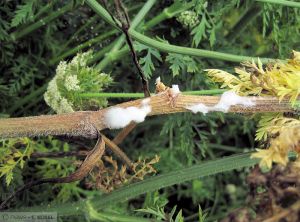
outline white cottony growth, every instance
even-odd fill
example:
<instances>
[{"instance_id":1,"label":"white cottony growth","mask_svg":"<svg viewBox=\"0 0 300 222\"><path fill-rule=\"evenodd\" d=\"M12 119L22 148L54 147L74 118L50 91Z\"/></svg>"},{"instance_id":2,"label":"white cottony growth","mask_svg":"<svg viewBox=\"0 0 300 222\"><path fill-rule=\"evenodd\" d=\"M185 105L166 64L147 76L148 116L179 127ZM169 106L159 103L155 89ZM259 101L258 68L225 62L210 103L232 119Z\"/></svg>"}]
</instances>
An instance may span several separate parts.
<instances>
[{"instance_id":1,"label":"white cottony growth","mask_svg":"<svg viewBox=\"0 0 300 222\"><path fill-rule=\"evenodd\" d=\"M228 91L223 93L219 102L214 107L216 111L228 112L229 108L234 105L252 106L256 104L249 98L240 96L235 93L236 92L230 91Z\"/></svg>"},{"instance_id":2,"label":"white cottony growth","mask_svg":"<svg viewBox=\"0 0 300 222\"><path fill-rule=\"evenodd\" d=\"M171 94L175 96L180 93L179 86L177 85L172 85L171 92L173 93Z\"/></svg>"},{"instance_id":3,"label":"white cottony growth","mask_svg":"<svg viewBox=\"0 0 300 222\"><path fill-rule=\"evenodd\" d=\"M240 96L235 93L236 92L230 91L226 91L228 92L224 92L221 97L219 102L214 106L210 107L202 103L201 103L194 105L186 107L194 113L201 112L204 114L205 114L212 111L217 111L228 112L231 106L236 105L242 105L247 107L249 106L253 106L256 104L249 98Z\"/></svg>"},{"instance_id":4,"label":"white cottony growth","mask_svg":"<svg viewBox=\"0 0 300 222\"><path fill-rule=\"evenodd\" d=\"M157 78L156 79L156 84L160 83L161 82L161 78L159 77Z\"/></svg>"},{"instance_id":5,"label":"white cottony growth","mask_svg":"<svg viewBox=\"0 0 300 222\"><path fill-rule=\"evenodd\" d=\"M186 108L190 110L194 113L200 112L204 114L205 114L209 112L210 111L210 107L209 107L202 103L198 103L200 104L193 105Z\"/></svg>"},{"instance_id":6,"label":"white cottony growth","mask_svg":"<svg viewBox=\"0 0 300 222\"><path fill-rule=\"evenodd\" d=\"M117 129L122 128L126 126L132 121L139 123L144 121L146 116L151 112L151 106L147 104L149 104L150 99L145 99L142 101L142 105L140 108L134 107L129 107L125 108L117 107L110 108L104 115L104 121L107 126L108 127L112 129Z\"/></svg>"}]
</instances>

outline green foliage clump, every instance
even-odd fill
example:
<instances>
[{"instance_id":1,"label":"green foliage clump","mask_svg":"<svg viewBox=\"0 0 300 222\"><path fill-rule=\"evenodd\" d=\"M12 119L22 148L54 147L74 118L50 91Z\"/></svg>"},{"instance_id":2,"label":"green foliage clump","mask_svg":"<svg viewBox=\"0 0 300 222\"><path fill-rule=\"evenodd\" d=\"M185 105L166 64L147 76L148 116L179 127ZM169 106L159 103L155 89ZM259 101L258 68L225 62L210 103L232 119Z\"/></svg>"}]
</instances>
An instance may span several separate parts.
<instances>
[{"instance_id":1,"label":"green foliage clump","mask_svg":"<svg viewBox=\"0 0 300 222\"><path fill-rule=\"evenodd\" d=\"M21 24L32 21L34 14L34 10L36 3L37 5L37 0L29 0L23 5L19 5L17 6L17 10L15 11L15 15L12 20L11 23L11 27L15 27Z\"/></svg>"},{"instance_id":2,"label":"green foliage clump","mask_svg":"<svg viewBox=\"0 0 300 222\"><path fill-rule=\"evenodd\" d=\"M100 73L97 69L87 66L87 62L93 57L92 51L89 52L78 54L68 63L64 61L59 64L56 70L56 74L53 79L49 83L48 88L44 96L46 102L55 112L60 113L64 113L73 112L77 110L85 110L94 107L100 108L107 106L107 101L105 98L101 98L89 100L86 100L80 97L80 93L87 92L100 92L112 83L112 78L108 75L104 73Z\"/></svg>"},{"instance_id":3,"label":"green foliage clump","mask_svg":"<svg viewBox=\"0 0 300 222\"><path fill-rule=\"evenodd\" d=\"M134 49L138 52L146 51L146 55L143 57L141 57L139 61L140 65L142 65L142 69L144 73L146 78L150 78L152 74L153 71L155 70L154 61L152 61L152 58L154 58L159 61L162 62L162 59L160 54L158 50L155 49L139 43L135 43Z\"/></svg>"},{"instance_id":4,"label":"green foliage clump","mask_svg":"<svg viewBox=\"0 0 300 222\"><path fill-rule=\"evenodd\" d=\"M23 169L26 161L26 159L30 158L30 156L33 152L35 143L31 140L28 138L21 138L19 139L0 140L0 177L6 176L5 177L7 187L11 182L13 178L14 171L16 167L21 167L19 168Z\"/></svg>"}]
</instances>

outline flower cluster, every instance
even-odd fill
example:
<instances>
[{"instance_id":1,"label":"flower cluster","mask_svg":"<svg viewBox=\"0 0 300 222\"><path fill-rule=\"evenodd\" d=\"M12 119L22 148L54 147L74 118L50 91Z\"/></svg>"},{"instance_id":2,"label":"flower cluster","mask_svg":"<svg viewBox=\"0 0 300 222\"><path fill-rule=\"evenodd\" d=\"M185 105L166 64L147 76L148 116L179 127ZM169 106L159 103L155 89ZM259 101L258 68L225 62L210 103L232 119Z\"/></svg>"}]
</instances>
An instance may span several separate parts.
<instances>
[{"instance_id":1,"label":"flower cluster","mask_svg":"<svg viewBox=\"0 0 300 222\"><path fill-rule=\"evenodd\" d=\"M188 29L192 29L194 27L200 22L198 16L196 12L188 10L189 11L185 11L181 13L180 14L177 18L177 21L181 23L184 27Z\"/></svg>"},{"instance_id":2,"label":"flower cluster","mask_svg":"<svg viewBox=\"0 0 300 222\"><path fill-rule=\"evenodd\" d=\"M252 154L251 158L261 158L260 165L262 167L272 168L272 162L278 163L285 166L288 162L288 155L289 151L293 151L297 153L298 155L300 152L300 121L298 121L299 123L297 127L295 127L287 128L281 131L279 136L273 139L271 139L270 143L270 147L267 149L257 149L256 153Z\"/></svg>"},{"instance_id":3,"label":"flower cluster","mask_svg":"<svg viewBox=\"0 0 300 222\"><path fill-rule=\"evenodd\" d=\"M278 97L280 101L284 99L288 99L293 107L297 109L299 104L300 86L300 53L293 50L293 55L291 59L286 62L279 61L272 64L267 64L265 68L258 58L258 64L247 62L242 64L243 68L236 68L235 71L237 75L234 75L224 71L215 69L209 69L208 74L214 82L222 83L221 87L230 89L241 95L249 95L274 96ZM286 117L282 114L275 113L265 114L260 117L256 134L256 140L266 141L268 145L268 149L257 149L257 153L253 154L252 157L261 159L260 165L270 168L273 162L286 165L288 161L288 155L289 151L294 151L300 154L300 121L296 111L293 117Z\"/></svg>"},{"instance_id":4,"label":"flower cluster","mask_svg":"<svg viewBox=\"0 0 300 222\"><path fill-rule=\"evenodd\" d=\"M227 87L242 95L260 95L264 96L266 95L277 96L281 100L285 98L290 100L292 105L296 105L298 96L300 95L300 52L293 51L293 55L291 59L286 62L281 62L279 61L273 64L269 64L264 68L262 64L258 58L258 65L253 62L246 62L242 64L244 66L241 68L236 68L235 71L238 76L229 73L224 71L215 69L211 69L207 70L209 75L213 81L223 83L221 88Z\"/></svg>"},{"instance_id":5,"label":"flower cluster","mask_svg":"<svg viewBox=\"0 0 300 222\"><path fill-rule=\"evenodd\" d=\"M44 96L46 103L57 113L66 113L73 112L76 110L83 110L88 109L93 106L95 106L98 108L106 106L107 102L104 98L95 99L91 99L87 100L80 97L80 93L87 92L95 93L99 92L113 82L110 76L104 73L100 73L97 69L87 66L88 60L92 58L92 50L87 52L78 54L68 63L65 61L60 62L56 70L56 74L53 79L49 82L47 90Z\"/></svg>"}]
</instances>

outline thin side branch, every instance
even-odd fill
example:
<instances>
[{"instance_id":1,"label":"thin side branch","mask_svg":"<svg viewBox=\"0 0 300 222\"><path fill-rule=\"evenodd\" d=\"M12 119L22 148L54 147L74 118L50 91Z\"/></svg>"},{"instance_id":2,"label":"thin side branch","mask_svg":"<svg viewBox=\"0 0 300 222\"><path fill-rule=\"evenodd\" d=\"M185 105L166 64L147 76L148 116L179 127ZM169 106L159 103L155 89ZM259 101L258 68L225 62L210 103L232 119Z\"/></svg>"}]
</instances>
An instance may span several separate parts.
<instances>
[{"instance_id":1,"label":"thin side branch","mask_svg":"<svg viewBox=\"0 0 300 222\"><path fill-rule=\"evenodd\" d=\"M126 9L121 0L116 0L114 1L118 19L118 21L108 9L106 1L102 1L107 10L110 15L116 26L120 28L124 34L126 38L126 41L129 47L130 51L132 55L132 59L138 71L138 73L142 81L142 84L145 97L150 97L150 92L148 82L140 65L138 61L138 58L134 48L132 40L130 35L129 34L130 25L130 21L128 13Z\"/></svg>"}]
</instances>

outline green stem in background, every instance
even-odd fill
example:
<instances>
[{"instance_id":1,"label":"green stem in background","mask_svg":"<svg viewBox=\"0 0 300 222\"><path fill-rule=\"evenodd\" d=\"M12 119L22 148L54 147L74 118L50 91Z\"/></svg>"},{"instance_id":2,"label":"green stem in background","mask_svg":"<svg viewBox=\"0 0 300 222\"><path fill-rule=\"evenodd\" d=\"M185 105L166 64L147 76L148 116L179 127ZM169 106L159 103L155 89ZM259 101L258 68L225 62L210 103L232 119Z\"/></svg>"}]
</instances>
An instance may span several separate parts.
<instances>
[{"instance_id":1,"label":"green stem in background","mask_svg":"<svg viewBox=\"0 0 300 222\"><path fill-rule=\"evenodd\" d=\"M31 93L28 95L19 100L15 101L15 104L9 109L7 111L10 115L14 113L14 112L25 104L31 101L35 101L34 97L35 98L41 94L46 90L48 84L46 84Z\"/></svg>"},{"instance_id":2,"label":"green stem in background","mask_svg":"<svg viewBox=\"0 0 300 222\"><path fill-rule=\"evenodd\" d=\"M49 63L51 65L55 64L59 61L60 61L69 56L75 54L80 51L96 43L106 39L111 36L117 33L117 30L110 30L112 31L105 32L101 35L98 36L83 43L67 51L59 56L52 59Z\"/></svg>"},{"instance_id":3,"label":"green stem in background","mask_svg":"<svg viewBox=\"0 0 300 222\"><path fill-rule=\"evenodd\" d=\"M175 2L174 4L169 7L164 9L163 12L156 16L145 24L144 25L141 29L145 31L156 25L164 20L172 17L183 11L188 9L193 6L193 2L189 3L185 3ZM130 49L126 46L119 50L121 46L119 45L115 45L114 49L108 54L106 56L97 66L97 68L101 70L105 68L108 64L114 61L118 60L128 53L129 53ZM122 44L124 41L124 39L122 39ZM132 29L135 26L131 26Z\"/></svg>"},{"instance_id":4,"label":"green stem in background","mask_svg":"<svg viewBox=\"0 0 300 222\"><path fill-rule=\"evenodd\" d=\"M134 28L143 20L146 15L150 10L154 4L155 4L156 0L148 0L135 17L132 22L130 26L130 29ZM102 70L110 63L110 54L116 52L121 48L125 41L125 36L123 35L119 37L116 43L109 54L107 54L104 58L96 67L97 69ZM108 14L109 17L113 23L115 25L111 18L112 17Z\"/></svg>"},{"instance_id":5,"label":"green stem in background","mask_svg":"<svg viewBox=\"0 0 300 222\"><path fill-rule=\"evenodd\" d=\"M237 55L233 54L214 51L186 47L178 46L165 43L152 39L144 35L133 30L130 30L129 33L131 36L139 42L146 45L157 49L160 51L168 53L177 53L179 54L192 56L201 57L226 61L235 62L252 61L257 61L258 59L254 57ZM274 62L279 60L277 60L269 58L260 58L260 61L263 63Z\"/></svg>"},{"instance_id":6,"label":"green stem in background","mask_svg":"<svg viewBox=\"0 0 300 222\"><path fill-rule=\"evenodd\" d=\"M89 219L99 221L105 221L124 222L155 222L156 220L138 217L123 215L112 213L103 212L95 210L92 205L88 202L87 203L87 211L89 218Z\"/></svg>"},{"instance_id":7,"label":"green stem in background","mask_svg":"<svg viewBox=\"0 0 300 222\"><path fill-rule=\"evenodd\" d=\"M220 144L216 144L210 143L208 145L209 148L219 150L233 152L238 153L242 152L245 149L251 149L249 148L242 148L231 146L224 145Z\"/></svg>"},{"instance_id":8,"label":"green stem in background","mask_svg":"<svg viewBox=\"0 0 300 222\"><path fill-rule=\"evenodd\" d=\"M128 185L113 192L107 195L105 195L100 199L93 201L94 208L100 208L107 204L128 200L138 196L145 193L152 192L159 189L181 183L191 180L201 178L205 176L215 175L215 174L229 171L240 168L253 166L259 162L257 159L250 159L250 153L247 153L228 157L210 161L189 167L184 169L178 170L150 178L140 182Z\"/></svg>"},{"instance_id":9,"label":"green stem in background","mask_svg":"<svg viewBox=\"0 0 300 222\"><path fill-rule=\"evenodd\" d=\"M240 17L238 21L226 36L226 39L231 42L234 42L235 39L240 36L240 35L255 18L260 15L262 11L262 7L256 4L255 4L248 9L247 9L245 13Z\"/></svg>"},{"instance_id":10,"label":"green stem in background","mask_svg":"<svg viewBox=\"0 0 300 222\"><path fill-rule=\"evenodd\" d=\"M255 0L258 2L268 3L281 5L291 7L300 8L300 2L289 1L285 0Z\"/></svg>"},{"instance_id":11,"label":"green stem in background","mask_svg":"<svg viewBox=\"0 0 300 222\"><path fill-rule=\"evenodd\" d=\"M75 39L75 35L76 36L80 33L85 29L95 22L97 20L97 16L94 16L91 18L78 29L76 31L68 41L66 41L66 42L62 47L62 49L64 49L68 46L69 46L71 42Z\"/></svg>"},{"instance_id":12,"label":"green stem in background","mask_svg":"<svg viewBox=\"0 0 300 222\"><path fill-rule=\"evenodd\" d=\"M159 189L178 184L192 180L214 175L236 169L253 166L260 161L257 159L250 159L251 152L247 153L241 154L208 161L195 165L156 176L151 177L140 182L134 183L118 189L109 194L104 195L100 197L98 196L86 201L81 201L73 203L57 204L52 205L31 207L29 208L17 209L18 211L22 210L27 211L58 211L59 216L77 214L80 212L86 212L90 203L96 210L103 208L108 205L126 201L139 196L139 195L155 191Z\"/></svg>"},{"instance_id":13,"label":"green stem in background","mask_svg":"<svg viewBox=\"0 0 300 222\"><path fill-rule=\"evenodd\" d=\"M75 37L85 29L95 22L99 16L95 15L90 19L75 32L72 36L61 48L61 52L65 51L65 50L75 38ZM65 53L63 57L63 55L57 56L55 56L55 58L51 59L50 64L54 64L62 59L64 59L66 54L68 56L74 54L80 50L82 50L82 48L78 48L80 49L70 49L69 52L70 53ZM100 37L96 37L94 38L89 40L81 44L80 45L80 46L85 45L86 47L96 43L105 39L96 39ZM129 12L141 7L141 4L137 4L129 8L128 9ZM114 34L118 32L115 30L110 31L106 32L104 32L105 33L101 35L107 35L107 33L114 32ZM104 31L102 29L101 32L103 32ZM57 58L58 56L60 59ZM79 46L75 47L77 48ZM57 62L54 62L55 61Z\"/></svg>"},{"instance_id":14,"label":"green stem in background","mask_svg":"<svg viewBox=\"0 0 300 222\"><path fill-rule=\"evenodd\" d=\"M257 61L257 58L247 56L243 56L226 53L218 52L207 50L192 48L178 46L165 43L152 39L130 28L129 33L131 37L142 43L146 45L157 49L164 52L171 53L178 53L178 54L202 57L227 61L235 62L239 62L252 60ZM95 0L86 0L86 3L101 17L110 24L115 27L119 29L114 23L107 11ZM261 62L264 63L275 61L274 59L266 58L260 58Z\"/></svg>"},{"instance_id":15,"label":"green stem in background","mask_svg":"<svg viewBox=\"0 0 300 222\"><path fill-rule=\"evenodd\" d=\"M102 98L100 97L109 98L143 98L145 94L141 93L82 93L78 95L82 98ZM213 89L211 90L206 90L194 91L190 91L182 92L182 94L187 95L213 95L220 94L228 90L220 89Z\"/></svg>"},{"instance_id":16,"label":"green stem in background","mask_svg":"<svg viewBox=\"0 0 300 222\"><path fill-rule=\"evenodd\" d=\"M58 0L53 0L55 1L51 1L46 4L43 8L41 8L39 12L35 15L33 20L34 20L38 19L41 15L49 11L52 7L57 1Z\"/></svg>"},{"instance_id":17,"label":"green stem in background","mask_svg":"<svg viewBox=\"0 0 300 222\"><path fill-rule=\"evenodd\" d=\"M68 11L74 8L72 3L70 3L57 10L53 13L49 15L30 25L20 30L16 30L15 32L11 33L11 37L13 40L14 41L18 40L23 37L30 33L47 24L51 21L64 14Z\"/></svg>"},{"instance_id":18,"label":"green stem in background","mask_svg":"<svg viewBox=\"0 0 300 222\"><path fill-rule=\"evenodd\" d=\"M115 41L114 41L100 50L94 53L92 59L91 58L88 62L88 65L94 64L95 63L107 53L110 52L117 41L116 39Z\"/></svg>"},{"instance_id":19,"label":"green stem in background","mask_svg":"<svg viewBox=\"0 0 300 222\"><path fill-rule=\"evenodd\" d=\"M143 31L147 30L153 27L163 21L167 19L171 18L184 11L185 11L195 5L195 2L193 1L188 3L184 3L179 1L175 1L172 5L166 8L158 15L154 17L145 24L144 25L141 29Z\"/></svg>"}]
</instances>

